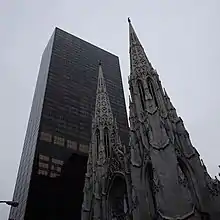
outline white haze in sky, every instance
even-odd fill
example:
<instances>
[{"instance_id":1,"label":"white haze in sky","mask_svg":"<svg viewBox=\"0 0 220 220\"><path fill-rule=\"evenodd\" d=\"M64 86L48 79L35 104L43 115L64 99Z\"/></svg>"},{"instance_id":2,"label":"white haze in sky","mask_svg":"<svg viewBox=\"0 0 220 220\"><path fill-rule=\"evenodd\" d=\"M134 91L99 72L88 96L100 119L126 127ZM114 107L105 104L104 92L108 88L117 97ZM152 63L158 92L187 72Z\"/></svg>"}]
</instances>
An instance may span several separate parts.
<instances>
[{"instance_id":1,"label":"white haze in sky","mask_svg":"<svg viewBox=\"0 0 220 220\"><path fill-rule=\"evenodd\" d=\"M13 191L24 140L30 110L42 53L53 31L56 26L119 56L123 78L126 100L128 100L128 89L127 78L129 74L128 31L127 17L130 16L135 29L142 44L151 62L158 72L161 80L179 114L183 119L191 137L193 144L199 152L212 176L217 175L219 162L220 148L218 139L219 135L220 114L220 89L219 85L220 77L220 12L220 0L187 0L183 1L171 0L115 0L107 1L95 0L91 1L82 0L78 1L74 0L22 0L18 1L6 0L0 0L0 100L0 200L12 199ZM0 220L7 220L9 207L0 203Z\"/></svg>"}]
</instances>

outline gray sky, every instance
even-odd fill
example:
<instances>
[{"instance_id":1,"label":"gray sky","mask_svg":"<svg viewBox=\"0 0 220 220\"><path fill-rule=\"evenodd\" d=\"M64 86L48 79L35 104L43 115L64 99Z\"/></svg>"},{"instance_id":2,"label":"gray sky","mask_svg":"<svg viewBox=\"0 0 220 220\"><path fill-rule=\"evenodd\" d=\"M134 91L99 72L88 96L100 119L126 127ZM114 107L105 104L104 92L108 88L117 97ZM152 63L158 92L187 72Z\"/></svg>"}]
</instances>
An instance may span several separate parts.
<instances>
[{"instance_id":1,"label":"gray sky","mask_svg":"<svg viewBox=\"0 0 220 220\"><path fill-rule=\"evenodd\" d=\"M186 0L182 1L174 0L113 0L109 1L93 0L58 0L22 0L18 1L6 0L0 0L0 65L1 69L0 92L1 107L0 112L0 199L11 199L13 192L30 110L42 53L56 25L57 26L79 37L118 55L120 59L126 98L127 102L128 92L127 77L129 73L128 30L127 17L129 16L151 62L158 72L163 85L166 89L185 124L190 134L192 142L199 152L212 176L217 175L220 151L218 139L219 135L220 113L220 97L219 93L220 69L219 63L220 55L220 13L220 0ZM0 220L7 219L9 208L1 204L0 209Z\"/></svg>"}]
</instances>

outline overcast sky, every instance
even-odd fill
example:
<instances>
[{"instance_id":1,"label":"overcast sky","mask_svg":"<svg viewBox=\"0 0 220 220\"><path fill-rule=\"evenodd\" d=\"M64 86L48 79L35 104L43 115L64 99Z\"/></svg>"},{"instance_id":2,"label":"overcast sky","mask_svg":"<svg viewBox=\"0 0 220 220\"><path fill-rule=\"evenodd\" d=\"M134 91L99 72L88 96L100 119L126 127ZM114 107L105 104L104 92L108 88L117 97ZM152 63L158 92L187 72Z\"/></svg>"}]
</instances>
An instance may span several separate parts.
<instances>
[{"instance_id":1,"label":"overcast sky","mask_svg":"<svg viewBox=\"0 0 220 220\"><path fill-rule=\"evenodd\" d=\"M115 54L119 56L120 60L126 100L128 96L127 78L129 73L128 30L127 17L129 16L151 62L158 72L163 85L169 94L179 114L183 119L191 137L192 142L199 152L212 176L216 175L218 171L220 148L219 139L220 133L220 88L219 84L220 78L220 0L214 0L142 0L113 0L109 1L93 0L36 0L13 0L0 0L0 102L0 200L12 198L13 192L30 110L42 53L53 31L56 26ZM7 219L9 208L1 203L0 210L0 220Z\"/></svg>"}]
</instances>

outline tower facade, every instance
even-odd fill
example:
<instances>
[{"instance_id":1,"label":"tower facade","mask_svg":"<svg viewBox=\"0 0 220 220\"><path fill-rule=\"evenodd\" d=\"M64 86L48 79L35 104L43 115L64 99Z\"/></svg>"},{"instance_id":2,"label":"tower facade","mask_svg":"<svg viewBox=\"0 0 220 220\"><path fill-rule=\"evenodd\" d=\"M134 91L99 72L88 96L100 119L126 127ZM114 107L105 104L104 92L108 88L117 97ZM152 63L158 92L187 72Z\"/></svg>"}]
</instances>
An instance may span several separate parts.
<instances>
[{"instance_id":1,"label":"tower facade","mask_svg":"<svg viewBox=\"0 0 220 220\"><path fill-rule=\"evenodd\" d=\"M129 19L130 57L130 69L129 86L131 98L130 99L130 141L129 148L131 155L131 172L132 182L136 196L136 208L133 212L133 216L134 220L159 219L186 219L190 220L201 219L219 219L220 202L219 198L220 186L218 180L213 181L207 173L204 165L201 161L198 153L192 145L187 131L182 120L178 115L169 97L166 92L162 87L158 74L149 61Z\"/></svg>"},{"instance_id":2,"label":"tower facade","mask_svg":"<svg viewBox=\"0 0 220 220\"><path fill-rule=\"evenodd\" d=\"M129 167L129 157L126 152L126 148L122 145L119 135L116 119L113 114L107 92L101 64L99 64L99 74L97 86L95 112L92 122L92 132L87 165L87 171L85 176L84 195L84 199L82 207L82 220L99 219L130 219L131 215L130 211L132 206L131 193L131 179Z\"/></svg>"},{"instance_id":3,"label":"tower facade","mask_svg":"<svg viewBox=\"0 0 220 220\"><path fill-rule=\"evenodd\" d=\"M83 198L84 174L85 176L88 153L88 147L90 140L91 133L92 115L94 111L96 90L98 74L97 67L98 59L103 61L103 70L105 71L106 85L109 93L112 111L117 119L120 130L121 141L126 144L128 143L128 123L123 90L122 82L118 57L100 48L70 34L58 28L56 28L43 54L40 67L25 140L16 182L13 200L20 202L18 208L11 208L10 219L23 220L73 219L77 220L81 219L81 209Z\"/></svg>"}]
</instances>

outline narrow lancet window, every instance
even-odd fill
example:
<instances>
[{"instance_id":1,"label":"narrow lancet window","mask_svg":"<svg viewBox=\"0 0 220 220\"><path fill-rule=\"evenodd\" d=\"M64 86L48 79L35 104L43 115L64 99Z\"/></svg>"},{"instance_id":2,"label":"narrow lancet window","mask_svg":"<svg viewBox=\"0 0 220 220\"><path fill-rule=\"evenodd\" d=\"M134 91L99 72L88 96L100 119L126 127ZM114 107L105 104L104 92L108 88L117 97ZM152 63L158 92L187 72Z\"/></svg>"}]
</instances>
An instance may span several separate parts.
<instances>
[{"instance_id":1,"label":"narrow lancet window","mask_svg":"<svg viewBox=\"0 0 220 220\"><path fill-rule=\"evenodd\" d=\"M109 135L108 128L105 127L104 130L104 138L105 152L106 156L109 157L110 156L109 145Z\"/></svg>"},{"instance_id":2,"label":"narrow lancet window","mask_svg":"<svg viewBox=\"0 0 220 220\"><path fill-rule=\"evenodd\" d=\"M138 83L138 88L140 96L142 108L144 111L145 107L145 94L143 85L141 81L139 79L137 83Z\"/></svg>"},{"instance_id":3,"label":"narrow lancet window","mask_svg":"<svg viewBox=\"0 0 220 220\"><path fill-rule=\"evenodd\" d=\"M158 108L158 103L154 88L152 81L148 76L147 81L147 83L150 94L155 103L155 104Z\"/></svg>"},{"instance_id":4,"label":"narrow lancet window","mask_svg":"<svg viewBox=\"0 0 220 220\"><path fill-rule=\"evenodd\" d=\"M99 156L99 151L100 137L100 132L98 128L96 131L96 148L97 160Z\"/></svg>"}]
</instances>

